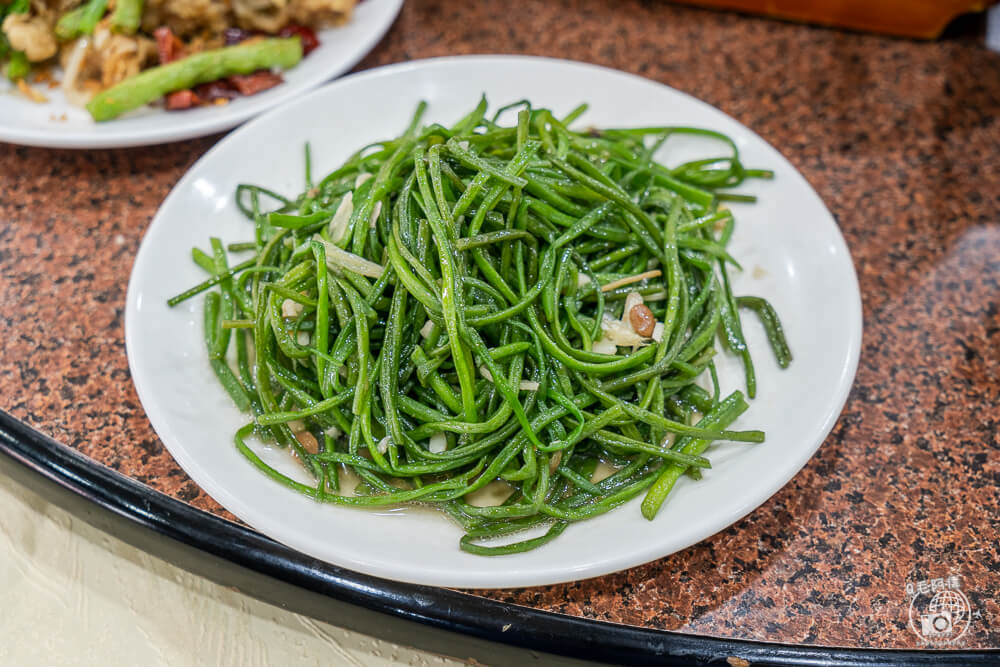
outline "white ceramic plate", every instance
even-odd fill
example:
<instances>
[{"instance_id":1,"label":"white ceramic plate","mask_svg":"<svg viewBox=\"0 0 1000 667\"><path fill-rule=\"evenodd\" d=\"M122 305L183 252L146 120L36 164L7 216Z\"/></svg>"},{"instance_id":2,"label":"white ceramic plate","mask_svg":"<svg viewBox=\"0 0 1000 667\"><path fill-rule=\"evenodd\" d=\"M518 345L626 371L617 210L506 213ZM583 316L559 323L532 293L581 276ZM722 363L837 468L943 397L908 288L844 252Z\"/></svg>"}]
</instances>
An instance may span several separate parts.
<instances>
[{"instance_id":1,"label":"white ceramic plate","mask_svg":"<svg viewBox=\"0 0 1000 667\"><path fill-rule=\"evenodd\" d=\"M295 67L284 73L285 82L281 85L253 96L238 98L225 106L200 108L177 112L167 112L161 108L145 107L111 121L96 124L85 109L67 103L59 90L37 89L51 99L46 104L33 103L14 91L7 78L0 78L0 141L18 144L59 148L108 148L157 144L193 138L229 129L350 69L374 47L391 25L399 11L403 0L366 0L357 6L350 22L341 27L324 30L318 34L321 45Z\"/></svg>"},{"instance_id":2,"label":"white ceramic plate","mask_svg":"<svg viewBox=\"0 0 1000 667\"><path fill-rule=\"evenodd\" d=\"M176 460L204 490L241 519L275 539L330 563L395 580L456 587L508 587L546 584L597 576L654 560L705 539L758 507L799 471L835 424L854 378L861 336L861 306L856 276L847 247L830 213L803 177L777 151L745 127L709 105L663 85L623 73L581 63L526 57L483 56L437 59L396 65L346 77L247 124L214 147L178 183L155 217L139 250L127 295L126 342L134 382L152 424ZM242 458L231 443L234 430L248 420L232 406L209 369L202 335L200 298L168 310L164 300L205 278L189 259L191 246L206 247L209 234L229 242L252 239L251 227L234 208L233 191L239 182L260 183L291 196L303 188L302 144L311 142L317 175L332 169L361 144L401 133L419 99L430 103L426 121L454 122L473 106L483 91L495 107L526 97L563 115L582 100L591 103L581 125L627 126L689 124L720 130L736 140L746 164L775 170L774 181L751 183L744 189L761 197L756 205L739 205L732 251L747 269L735 278L735 293L767 296L781 314L795 359L789 370L781 372L753 315L745 318L757 368L760 395L735 427L765 429L768 439L763 445L718 444L709 451L713 466L700 482L682 479L652 524L641 517L637 500L603 516L570 526L559 539L529 553L486 559L459 550L460 528L428 510L366 511L318 504L269 480ZM728 389L742 388L741 372L735 361L723 359L722 377ZM679 139L666 145L668 163L683 159L692 146ZM277 452L277 465L294 469L287 454Z\"/></svg>"}]
</instances>

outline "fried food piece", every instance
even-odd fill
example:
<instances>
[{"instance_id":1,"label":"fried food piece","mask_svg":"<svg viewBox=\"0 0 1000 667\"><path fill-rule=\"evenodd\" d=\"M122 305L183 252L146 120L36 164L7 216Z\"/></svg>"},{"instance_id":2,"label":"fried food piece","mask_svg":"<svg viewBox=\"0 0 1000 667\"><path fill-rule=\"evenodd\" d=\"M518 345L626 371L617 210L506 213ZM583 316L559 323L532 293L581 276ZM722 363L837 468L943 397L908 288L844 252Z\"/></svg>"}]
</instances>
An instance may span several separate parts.
<instances>
[{"instance_id":1,"label":"fried food piece","mask_svg":"<svg viewBox=\"0 0 1000 667\"><path fill-rule=\"evenodd\" d=\"M232 0L232 6L238 27L246 29L262 31L268 33L276 33L289 22L289 0Z\"/></svg>"},{"instance_id":2,"label":"fried food piece","mask_svg":"<svg viewBox=\"0 0 1000 667\"><path fill-rule=\"evenodd\" d=\"M93 56L99 63L101 83L103 87L109 87L139 73L149 65L157 62L157 48L153 41L145 37L131 36L113 33L103 22L95 31L93 38Z\"/></svg>"},{"instance_id":3,"label":"fried food piece","mask_svg":"<svg viewBox=\"0 0 1000 667\"><path fill-rule=\"evenodd\" d=\"M58 51L58 44L50 23L44 17L25 13L8 15L4 20L2 27L13 49L24 52L30 62L41 62L54 56Z\"/></svg>"},{"instance_id":4,"label":"fried food piece","mask_svg":"<svg viewBox=\"0 0 1000 667\"><path fill-rule=\"evenodd\" d=\"M352 10L356 4L356 0L232 0L232 7L239 27L251 30L257 30L269 33L276 33L290 23L296 23L316 29L344 23L349 19Z\"/></svg>"},{"instance_id":5,"label":"fried food piece","mask_svg":"<svg viewBox=\"0 0 1000 667\"><path fill-rule=\"evenodd\" d=\"M353 9L356 4L356 0L290 0L289 14L292 21L301 24L317 28L342 24L348 20Z\"/></svg>"},{"instance_id":6,"label":"fried food piece","mask_svg":"<svg viewBox=\"0 0 1000 667\"><path fill-rule=\"evenodd\" d=\"M171 29L178 37L184 39L201 34L221 34L224 29L230 25L229 3L222 0L146 0L142 21L143 31L151 34L155 29L165 25Z\"/></svg>"}]
</instances>

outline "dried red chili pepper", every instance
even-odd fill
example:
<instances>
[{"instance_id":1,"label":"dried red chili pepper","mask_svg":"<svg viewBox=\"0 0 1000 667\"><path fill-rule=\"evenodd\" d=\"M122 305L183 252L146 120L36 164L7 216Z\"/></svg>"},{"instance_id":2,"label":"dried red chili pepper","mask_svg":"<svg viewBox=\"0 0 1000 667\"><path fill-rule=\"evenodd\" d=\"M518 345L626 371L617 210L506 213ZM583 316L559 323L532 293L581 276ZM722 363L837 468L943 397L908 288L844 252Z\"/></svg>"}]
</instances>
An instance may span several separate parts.
<instances>
[{"instance_id":1,"label":"dried red chili pepper","mask_svg":"<svg viewBox=\"0 0 1000 667\"><path fill-rule=\"evenodd\" d=\"M165 96L165 109L172 111L188 109L192 107L200 105L201 101L197 95L191 89L186 89L170 93Z\"/></svg>"},{"instance_id":2,"label":"dried red chili pepper","mask_svg":"<svg viewBox=\"0 0 1000 667\"><path fill-rule=\"evenodd\" d=\"M283 82L281 75L265 70L261 70L247 75L235 75L227 78L228 82L234 86L242 95L253 95L264 90L271 88Z\"/></svg>"},{"instance_id":3,"label":"dried red chili pepper","mask_svg":"<svg viewBox=\"0 0 1000 667\"><path fill-rule=\"evenodd\" d=\"M160 64L167 64L185 56L183 43L174 34L170 28L165 25L154 30L153 34L156 42Z\"/></svg>"}]
</instances>

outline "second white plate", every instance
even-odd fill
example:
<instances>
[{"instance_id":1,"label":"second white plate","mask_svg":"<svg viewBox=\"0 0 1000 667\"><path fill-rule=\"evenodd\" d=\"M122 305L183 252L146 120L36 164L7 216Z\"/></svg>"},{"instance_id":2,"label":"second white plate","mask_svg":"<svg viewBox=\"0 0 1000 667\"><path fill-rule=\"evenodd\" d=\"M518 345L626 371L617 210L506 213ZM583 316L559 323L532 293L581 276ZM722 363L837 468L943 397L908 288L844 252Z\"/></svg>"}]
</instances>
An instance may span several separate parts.
<instances>
[{"instance_id":1,"label":"second white plate","mask_svg":"<svg viewBox=\"0 0 1000 667\"><path fill-rule=\"evenodd\" d=\"M0 140L18 144L59 148L109 148L157 144L193 138L229 129L350 69L375 46L392 24L404 0L367 0L357 6L350 21L343 26L319 32L320 46L296 66L283 74L285 80L283 84L249 97L238 98L223 106L213 106L174 112L152 107L139 109L112 121L96 123L85 109L67 103L59 90L41 90L51 100L40 105L14 93L6 78L0 79Z\"/></svg>"},{"instance_id":2,"label":"second white plate","mask_svg":"<svg viewBox=\"0 0 1000 667\"><path fill-rule=\"evenodd\" d=\"M490 56L449 58L407 63L346 77L261 117L230 135L203 157L176 186L155 217L138 252L127 296L126 339L131 371L143 406L166 447L192 478L223 506L266 535L328 562L378 576L415 583L478 588L541 585L596 576L654 560L698 542L746 515L783 486L807 461L834 425L854 378L861 339L861 303L852 261L834 220L812 188L784 157L750 130L709 105L663 85L623 73L580 63L535 58ZM303 188L302 145L311 141L316 175L333 169L358 146L401 133L419 99L430 102L426 121L453 122L466 113L484 91L494 108L525 97L562 115L583 100L592 105L579 124L596 126L697 125L727 133L739 146L745 165L775 170L775 180L750 183L744 190L760 196L755 205L736 205L737 225L731 251L747 269L735 277L734 292L770 298L782 318L795 359L787 371L778 369L760 326L747 316L747 335L757 363L759 396L735 427L765 429L768 439L761 445L719 444L708 450L713 466L698 483L682 478L653 523L642 518L636 501L600 517L570 526L559 539L529 553L491 558L469 555L458 548L460 529L444 517L427 511L364 511L318 504L264 477L235 450L232 433L248 419L234 408L210 371L202 335L200 298L169 310L165 299L204 279L189 259L191 246L205 247L209 234L230 242L251 239L253 230L233 205L233 191L239 182L257 183L291 196ZM725 388L742 388L739 365L723 358L721 372ZM666 162L684 160L687 146L670 140Z\"/></svg>"}]
</instances>

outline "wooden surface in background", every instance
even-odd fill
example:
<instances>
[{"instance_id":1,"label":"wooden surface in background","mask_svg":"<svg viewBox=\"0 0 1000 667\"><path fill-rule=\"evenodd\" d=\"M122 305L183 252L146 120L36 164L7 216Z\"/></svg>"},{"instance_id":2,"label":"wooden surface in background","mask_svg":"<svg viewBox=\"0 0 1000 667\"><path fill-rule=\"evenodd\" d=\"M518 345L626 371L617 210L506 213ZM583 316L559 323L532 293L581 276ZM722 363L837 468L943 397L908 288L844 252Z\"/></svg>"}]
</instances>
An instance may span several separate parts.
<instances>
[{"instance_id":1,"label":"wooden surface in background","mask_svg":"<svg viewBox=\"0 0 1000 667\"><path fill-rule=\"evenodd\" d=\"M732 9L774 17L895 35L931 39L936 38L952 20L963 14L982 11L996 0L682 0L687 4L726 9Z\"/></svg>"}]
</instances>

